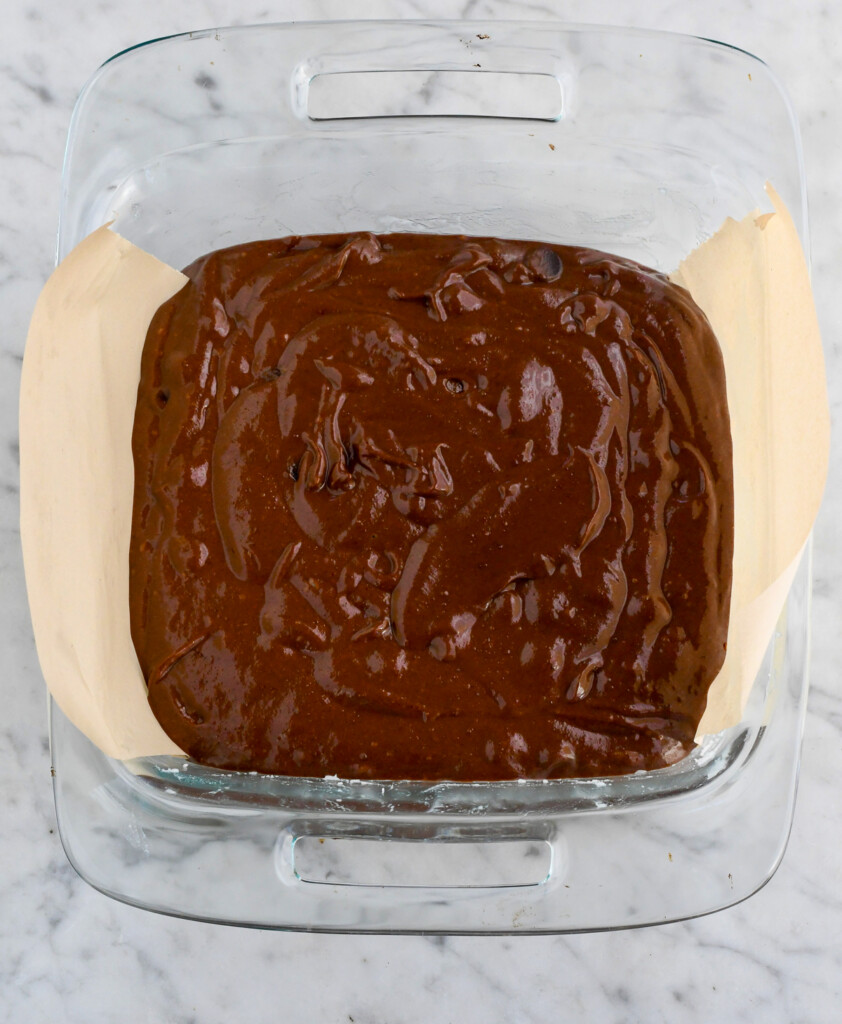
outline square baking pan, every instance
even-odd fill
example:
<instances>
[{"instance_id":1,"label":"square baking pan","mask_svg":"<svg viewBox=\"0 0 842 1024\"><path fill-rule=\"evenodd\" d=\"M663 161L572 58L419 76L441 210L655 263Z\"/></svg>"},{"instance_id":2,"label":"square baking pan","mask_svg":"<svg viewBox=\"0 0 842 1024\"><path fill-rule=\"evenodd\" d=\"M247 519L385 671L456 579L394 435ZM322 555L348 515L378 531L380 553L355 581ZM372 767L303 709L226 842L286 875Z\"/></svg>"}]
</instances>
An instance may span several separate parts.
<instances>
[{"instance_id":1,"label":"square baking pan","mask_svg":"<svg viewBox=\"0 0 842 1024\"><path fill-rule=\"evenodd\" d=\"M73 113L63 177L58 258L107 220L125 237L177 268L212 249L260 238L356 230L458 233L544 240L597 247L668 272L730 217L769 207L763 184L769 179L787 204L808 252L805 195L798 130L787 98L766 65L746 52L703 39L633 30L516 22L368 22L276 25L212 30L156 40L114 56L88 82ZM793 813L807 685L810 567L808 546L739 725L704 739L687 759L669 768L617 778L489 783L420 783L288 778L217 770L169 756L117 762L102 754L51 705L51 740L56 805L62 842L75 869L95 887L125 902L161 912L233 924L294 929L387 932L560 932L629 927L688 918L720 909L752 894L771 877L783 854Z\"/></svg>"}]
</instances>

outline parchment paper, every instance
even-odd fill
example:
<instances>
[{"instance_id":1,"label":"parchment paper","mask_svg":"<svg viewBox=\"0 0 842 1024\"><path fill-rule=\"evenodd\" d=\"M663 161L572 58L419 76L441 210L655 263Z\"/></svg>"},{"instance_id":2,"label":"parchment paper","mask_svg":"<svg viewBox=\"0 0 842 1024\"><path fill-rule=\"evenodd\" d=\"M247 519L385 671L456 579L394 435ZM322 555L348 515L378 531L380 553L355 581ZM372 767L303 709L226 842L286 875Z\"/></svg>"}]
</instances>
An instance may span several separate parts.
<instances>
[{"instance_id":1,"label":"parchment paper","mask_svg":"<svg viewBox=\"0 0 842 1024\"><path fill-rule=\"evenodd\" d=\"M830 427L823 354L806 263L795 226L780 197L767 185L775 213L751 214L739 222L728 219L719 232L687 257L672 278L687 288L708 317L723 351L734 450L735 528L733 587L726 662L711 688L697 736L715 733L738 722L785 600L822 497L828 467Z\"/></svg>"},{"instance_id":2,"label":"parchment paper","mask_svg":"<svg viewBox=\"0 0 842 1024\"><path fill-rule=\"evenodd\" d=\"M187 278L103 227L83 240L52 274L39 298L30 325L23 367L20 404L21 530L29 600L41 668L51 693L66 716L110 757L121 758L182 753L164 733L151 711L129 630L128 561L134 475L131 438L142 348L149 322L157 307L182 287ZM777 213L731 221L683 262L673 278L687 287L710 320L723 348L734 449L736 519L733 596L726 662L711 691L699 735L734 725L739 719L819 505L827 472L829 425L823 357L806 266L794 226L780 199L769 189Z\"/></svg>"},{"instance_id":3,"label":"parchment paper","mask_svg":"<svg viewBox=\"0 0 842 1024\"><path fill-rule=\"evenodd\" d=\"M181 288L188 279L104 227L84 239L55 270L40 295L32 317L24 357L20 394L21 533L28 594L39 661L50 691L67 717L108 755L119 759L181 752L159 726L147 702L145 682L131 641L128 603L129 555L134 477L131 441L142 348L149 323L158 306Z\"/></svg>"}]
</instances>

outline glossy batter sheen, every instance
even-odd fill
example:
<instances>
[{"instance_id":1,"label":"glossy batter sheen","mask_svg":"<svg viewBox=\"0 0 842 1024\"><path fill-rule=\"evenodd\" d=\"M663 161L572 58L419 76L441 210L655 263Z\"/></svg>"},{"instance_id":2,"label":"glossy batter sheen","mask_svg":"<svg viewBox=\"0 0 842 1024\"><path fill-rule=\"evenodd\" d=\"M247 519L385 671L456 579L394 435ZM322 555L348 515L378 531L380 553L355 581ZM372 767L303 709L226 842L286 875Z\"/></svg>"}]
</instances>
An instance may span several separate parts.
<instances>
[{"instance_id":1,"label":"glossy batter sheen","mask_svg":"<svg viewBox=\"0 0 842 1024\"><path fill-rule=\"evenodd\" d=\"M361 234L278 239L215 252L185 270L191 282L158 310L146 339L133 442L136 482L131 558L131 626L154 713L168 734L197 760L210 765L292 775L470 780L615 774L670 765L690 751L709 687L724 659L731 581L733 514L731 441L721 354L708 323L687 292L637 264L599 252L555 245L454 236Z\"/></svg>"}]
</instances>

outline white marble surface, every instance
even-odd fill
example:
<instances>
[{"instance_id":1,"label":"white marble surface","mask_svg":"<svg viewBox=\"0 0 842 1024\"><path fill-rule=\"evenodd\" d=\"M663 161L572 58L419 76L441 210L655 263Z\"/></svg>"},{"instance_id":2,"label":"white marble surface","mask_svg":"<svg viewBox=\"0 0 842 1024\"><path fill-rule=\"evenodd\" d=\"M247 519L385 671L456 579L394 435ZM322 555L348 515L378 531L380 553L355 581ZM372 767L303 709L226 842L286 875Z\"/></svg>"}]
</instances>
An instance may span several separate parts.
<instances>
[{"instance_id":1,"label":"white marble surface","mask_svg":"<svg viewBox=\"0 0 842 1024\"><path fill-rule=\"evenodd\" d=\"M785 82L801 121L812 218L814 285L826 348L838 443L842 360L837 269L842 264L841 139L842 9L828 0L708 0L621 0L509 3L486 0L402 3L397 0L294 2L183 0L177 2L7 0L0 46L0 382L0 656L3 712L0 724L0 1021L175 1024L291 1020L395 1024L435 1021L672 1021L828 1022L840 1019L842 984L842 817L838 781L842 773L842 702L838 682L842 593L842 479L837 456L816 534L813 670L800 791L790 846L782 866L767 887L744 904L705 919L635 932L535 938L410 938L321 936L246 931L162 918L118 904L93 891L74 874L58 842L51 796L44 697L26 608L18 538L16 412L21 357L29 311L53 261L62 150L74 98L87 76L109 55L136 42L168 33L213 25L307 18L397 16L550 17L687 31L727 41L763 56Z\"/></svg>"}]
</instances>

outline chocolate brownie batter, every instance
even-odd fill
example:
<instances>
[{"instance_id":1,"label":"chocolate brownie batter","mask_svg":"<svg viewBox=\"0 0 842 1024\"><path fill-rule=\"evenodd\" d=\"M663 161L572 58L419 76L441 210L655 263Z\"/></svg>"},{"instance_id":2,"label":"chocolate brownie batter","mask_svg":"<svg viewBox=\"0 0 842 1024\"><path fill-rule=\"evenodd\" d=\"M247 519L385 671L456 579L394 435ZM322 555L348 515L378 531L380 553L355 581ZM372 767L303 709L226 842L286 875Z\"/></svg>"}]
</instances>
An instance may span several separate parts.
<instances>
[{"instance_id":1,"label":"chocolate brownie batter","mask_svg":"<svg viewBox=\"0 0 842 1024\"><path fill-rule=\"evenodd\" d=\"M460 236L359 233L258 242L212 253L186 268L191 283L160 308L147 332L133 441L136 481L131 557L131 627L154 713L167 733L195 759L213 766L293 775L468 780L618 774L672 764L690 751L710 686L724 659L731 583L733 512L731 442L721 352L706 320L687 292L636 263L584 248Z\"/></svg>"}]
</instances>

